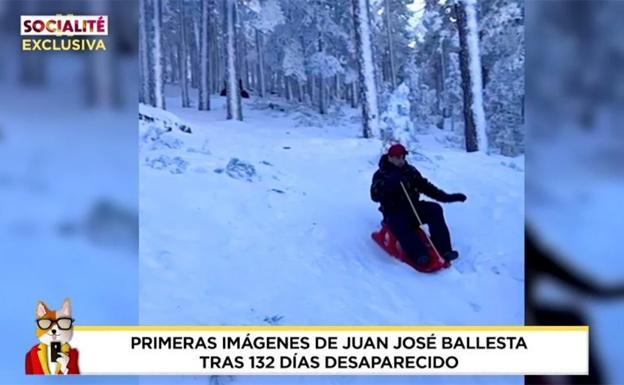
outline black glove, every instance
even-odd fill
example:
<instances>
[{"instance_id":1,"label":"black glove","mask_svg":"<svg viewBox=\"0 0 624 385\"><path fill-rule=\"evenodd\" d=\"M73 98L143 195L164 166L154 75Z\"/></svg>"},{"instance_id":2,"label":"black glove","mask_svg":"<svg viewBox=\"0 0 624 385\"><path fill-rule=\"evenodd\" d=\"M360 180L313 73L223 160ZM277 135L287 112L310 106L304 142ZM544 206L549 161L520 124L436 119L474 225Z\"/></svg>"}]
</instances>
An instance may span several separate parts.
<instances>
[{"instance_id":1,"label":"black glove","mask_svg":"<svg viewBox=\"0 0 624 385\"><path fill-rule=\"evenodd\" d=\"M448 202L462 202L466 201L467 198L465 194L461 193L455 193L453 194L449 194L448 198Z\"/></svg>"}]
</instances>

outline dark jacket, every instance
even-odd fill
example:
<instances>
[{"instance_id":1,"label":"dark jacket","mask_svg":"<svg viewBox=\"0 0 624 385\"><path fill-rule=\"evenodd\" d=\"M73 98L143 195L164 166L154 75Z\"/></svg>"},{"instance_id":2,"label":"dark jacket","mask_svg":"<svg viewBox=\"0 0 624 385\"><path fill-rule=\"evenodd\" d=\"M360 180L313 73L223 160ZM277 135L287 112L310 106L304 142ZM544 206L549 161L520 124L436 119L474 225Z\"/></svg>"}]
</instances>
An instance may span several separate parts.
<instances>
[{"instance_id":1,"label":"dark jacket","mask_svg":"<svg viewBox=\"0 0 624 385\"><path fill-rule=\"evenodd\" d=\"M402 167L398 167L389 162L386 155L383 155L379 162L379 168L374 174L370 191L372 200L376 202L380 203L382 212L386 213L398 210L410 210L409 203L401 187L400 182L402 182L408 191L413 202L416 203L420 198L420 193L440 202L450 202L451 198L448 194L435 186L422 176L416 168L407 163Z\"/></svg>"}]
</instances>

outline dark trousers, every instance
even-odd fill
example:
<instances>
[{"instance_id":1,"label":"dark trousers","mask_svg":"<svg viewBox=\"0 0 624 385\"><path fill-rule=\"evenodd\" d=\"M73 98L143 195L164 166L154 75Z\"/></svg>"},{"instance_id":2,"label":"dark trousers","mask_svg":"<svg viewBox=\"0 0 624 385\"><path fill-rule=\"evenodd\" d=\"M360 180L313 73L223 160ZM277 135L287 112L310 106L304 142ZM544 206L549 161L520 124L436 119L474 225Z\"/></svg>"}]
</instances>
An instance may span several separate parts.
<instances>
[{"instance_id":1,"label":"dark trousers","mask_svg":"<svg viewBox=\"0 0 624 385\"><path fill-rule=\"evenodd\" d=\"M426 255L426 250L425 245L421 242L416 233L418 222L410 207L400 210L395 210L385 213L384 218L390 229L400 243L402 248L411 260L415 261L421 256ZM438 203L427 201L417 201L415 204L416 210L422 222L428 225L431 239L437 250L442 255L452 250L449 231L444 219L442 206Z\"/></svg>"}]
</instances>

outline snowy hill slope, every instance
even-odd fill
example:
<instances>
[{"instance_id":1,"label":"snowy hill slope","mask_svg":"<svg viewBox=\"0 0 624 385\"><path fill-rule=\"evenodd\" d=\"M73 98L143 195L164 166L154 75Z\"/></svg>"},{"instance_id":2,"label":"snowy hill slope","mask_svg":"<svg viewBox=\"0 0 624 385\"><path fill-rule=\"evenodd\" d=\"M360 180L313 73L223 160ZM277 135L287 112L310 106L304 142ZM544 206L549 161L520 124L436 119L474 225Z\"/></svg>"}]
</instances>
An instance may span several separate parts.
<instances>
[{"instance_id":1,"label":"snowy hill slope","mask_svg":"<svg viewBox=\"0 0 624 385\"><path fill-rule=\"evenodd\" d=\"M379 226L380 214L369 196L370 182L380 154L380 141L359 138L359 125L349 124L339 127L298 127L292 116L245 108L243 122L224 120L223 98L215 99L211 113L175 107L177 100L169 101L170 114L141 105L141 113L190 126L192 134L174 130L164 133L158 131L159 122L141 122L140 177L140 321L144 323L195 324L523 324L523 259L524 187L523 160L467 153L445 147L432 136L422 137L423 150L410 160L424 175L445 191L467 193L468 202L443 205L455 248L460 252L460 258L449 270L429 275L418 273L384 253L371 239L369 234ZM373 383L364 378L324 378L300 380L317 383ZM234 383L290 383L292 378L273 379L233 378ZM468 378L466 383L501 383L501 378ZM387 380L414 383L414 379L394 377ZM441 382L443 378L422 378L423 383ZM507 378L504 382L521 382L521 378Z\"/></svg>"}]
</instances>

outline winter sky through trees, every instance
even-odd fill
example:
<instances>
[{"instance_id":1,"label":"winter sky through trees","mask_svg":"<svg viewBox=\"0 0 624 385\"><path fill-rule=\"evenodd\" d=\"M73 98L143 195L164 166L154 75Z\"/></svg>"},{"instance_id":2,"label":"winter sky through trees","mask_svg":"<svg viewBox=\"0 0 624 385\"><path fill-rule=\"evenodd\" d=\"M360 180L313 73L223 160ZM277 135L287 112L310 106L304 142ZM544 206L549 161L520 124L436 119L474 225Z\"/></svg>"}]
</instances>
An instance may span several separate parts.
<instances>
[{"instance_id":1,"label":"winter sky through trees","mask_svg":"<svg viewBox=\"0 0 624 385\"><path fill-rule=\"evenodd\" d=\"M350 107L361 112L361 137L377 137L386 143L400 141L412 148L418 148L417 135L437 130L445 132L448 142L469 152L478 151L514 156L524 153L524 4L519 0L247 0L141 0L141 102L165 109L164 96L167 89L179 88L181 106L207 111L211 108L210 97L227 97L225 116L229 119L244 120L244 104L241 97L282 103L282 108L308 108L322 116L332 116Z\"/></svg>"}]
</instances>

